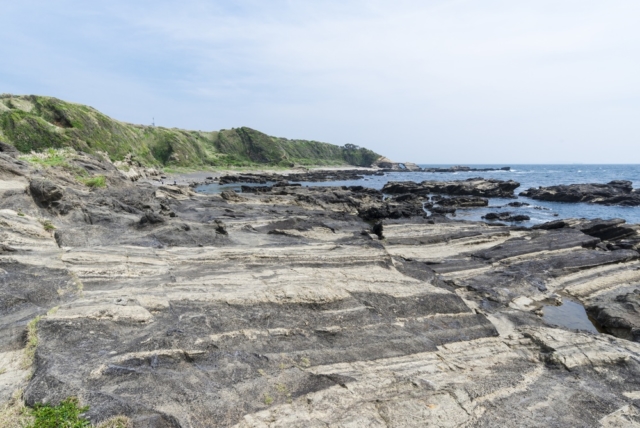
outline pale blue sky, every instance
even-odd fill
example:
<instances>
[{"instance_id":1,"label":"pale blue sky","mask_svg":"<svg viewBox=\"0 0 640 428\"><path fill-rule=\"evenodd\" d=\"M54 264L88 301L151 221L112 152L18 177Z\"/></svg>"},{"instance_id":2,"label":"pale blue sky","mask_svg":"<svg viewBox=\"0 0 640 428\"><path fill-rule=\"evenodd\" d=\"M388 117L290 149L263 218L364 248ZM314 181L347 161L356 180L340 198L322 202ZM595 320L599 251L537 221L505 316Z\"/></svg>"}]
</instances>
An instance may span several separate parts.
<instances>
[{"instance_id":1,"label":"pale blue sky","mask_svg":"<svg viewBox=\"0 0 640 428\"><path fill-rule=\"evenodd\" d=\"M431 0L199 1L72 1L0 0L0 92L49 95L92 106L119 120L149 124L154 116L157 125L206 130L247 126L278 136L319 140L341 145L351 143L366 146L397 160L430 163L640 163L640 0L534 0Z\"/></svg>"}]
</instances>

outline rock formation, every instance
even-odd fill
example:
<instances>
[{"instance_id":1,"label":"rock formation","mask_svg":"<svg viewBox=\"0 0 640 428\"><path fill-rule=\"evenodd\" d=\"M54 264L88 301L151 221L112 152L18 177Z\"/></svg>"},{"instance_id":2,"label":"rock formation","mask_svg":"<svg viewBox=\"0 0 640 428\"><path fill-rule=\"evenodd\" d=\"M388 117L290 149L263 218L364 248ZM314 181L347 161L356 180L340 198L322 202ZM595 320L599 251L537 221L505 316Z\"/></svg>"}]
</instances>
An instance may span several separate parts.
<instances>
[{"instance_id":1,"label":"rock formation","mask_svg":"<svg viewBox=\"0 0 640 428\"><path fill-rule=\"evenodd\" d=\"M523 427L546 426L632 426L640 424L640 350L637 313L640 258L637 248L610 249L637 238L637 227L620 222L568 220L533 229L492 226L479 222L456 222L436 214L426 216L423 194L449 189L455 195L509 195L518 183L491 181L390 185L393 195L418 195L399 200L359 186L312 188L282 185L237 194L203 195L181 186L154 186L143 181L134 182L105 164L106 188L89 188L59 169L36 169L0 152L0 362L0 399L5 401L20 387L26 404L54 403L73 395L89 406L88 416L94 424L116 415L127 415L137 427L485 426ZM597 335L550 324L538 315L542 306L557 301L560 292L584 304L610 334ZM33 367L25 365L24 338L27 323L40 314Z\"/></svg>"},{"instance_id":2,"label":"rock formation","mask_svg":"<svg viewBox=\"0 0 640 428\"><path fill-rule=\"evenodd\" d=\"M637 189L633 190L631 181L617 180L604 184L580 184L549 186L549 187L532 188L520 193L520 196L525 196L540 200L560 202L585 202L606 205L640 206L640 194Z\"/></svg>"},{"instance_id":3,"label":"rock formation","mask_svg":"<svg viewBox=\"0 0 640 428\"><path fill-rule=\"evenodd\" d=\"M514 197L513 190L519 187L519 183L511 180L507 181L493 179L473 178L465 180L443 182L439 181L425 181L418 183L409 181L405 182L389 182L382 189L382 193L396 195L410 193L424 196L433 193L451 195L463 195L485 197L499 197L510 198Z\"/></svg>"}]
</instances>

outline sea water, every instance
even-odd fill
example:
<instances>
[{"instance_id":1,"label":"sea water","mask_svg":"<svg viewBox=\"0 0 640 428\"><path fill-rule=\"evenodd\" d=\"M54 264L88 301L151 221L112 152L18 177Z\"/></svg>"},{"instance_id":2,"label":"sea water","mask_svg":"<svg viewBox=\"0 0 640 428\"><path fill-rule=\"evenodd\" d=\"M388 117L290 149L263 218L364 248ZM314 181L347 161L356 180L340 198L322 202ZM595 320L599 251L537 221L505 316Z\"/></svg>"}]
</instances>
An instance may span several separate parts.
<instances>
[{"instance_id":1,"label":"sea water","mask_svg":"<svg viewBox=\"0 0 640 428\"><path fill-rule=\"evenodd\" d=\"M366 176L360 180L313 182L300 182L304 186L345 186L359 185L380 190L388 181L409 181L420 182L426 180L444 181L459 180L476 177L518 181L521 185L513 192L517 194L532 187L582 183L605 183L615 180L630 180L635 188L640 187L640 165L608 165L574 164L572 165L510 165L511 171L464 172L442 173L414 172L389 172L382 176ZM514 199L490 198L489 207L458 209L454 218L468 220L481 220L482 216L490 212L506 212L528 215L532 220L513 224L527 226L564 218L600 218L604 219L621 218L630 223L640 223L640 207L607 206L584 203L569 203L538 201L525 197L519 196ZM204 185L197 187L196 191L207 193L216 193L226 189L240 190L241 183L235 183L224 186L215 185ZM473 168L499 168L507 165L466 165ZM506 204L515 201L525 202L531 205L520 207L511 207ZM420 164L421 167L447 168L453 165L436 165Z\"/></svg>"}]
</instances>

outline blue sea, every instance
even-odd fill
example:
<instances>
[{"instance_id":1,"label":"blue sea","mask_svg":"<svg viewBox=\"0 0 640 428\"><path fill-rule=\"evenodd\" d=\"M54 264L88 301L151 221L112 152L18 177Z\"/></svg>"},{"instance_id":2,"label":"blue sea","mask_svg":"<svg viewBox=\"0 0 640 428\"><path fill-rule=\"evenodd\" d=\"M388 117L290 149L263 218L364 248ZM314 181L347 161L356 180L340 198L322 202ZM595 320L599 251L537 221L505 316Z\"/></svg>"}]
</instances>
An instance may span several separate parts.
<instances>
[{"instance_id":1,"label":"blue sea","mask_svg":"<svg viewBox=\"0 0 640 428\"><path fill-rule=\"evenodd\" d=\"M606 183L613 180L628 180L633 182L634 188L640 187L640 165L609 165L576 164L572 165L510 165L511 171L437 173L415 172L391 172L381 176L366 176L361 180L326 182L304 182L302 186L327 186L360 185L380 190L388 181L409 181L420 182L426 180L448 181L453 180L462 180L474 177L494 178L502 180L513 180L520 183L520 187L515 190L516 195L520 192L532 187L580 183ZM568 203L537 201L523 196L516 199L491 198L489 207L480 208L460 209L456 212L456 219L473 220L481 220L481 216L489 212L502 212L507 211L517 214L524 214L530 217L530 221L517 223L518 225L527 226L564 218L623 218L629 223L640 223L640 207L605 206L582 203ZM216 193L226 188L239 190L239 183L224 186L212 185L201 186L195 190L205 193ZM516 200L527 203L531 205L516 208L505 205ZM499 168L508 165L466 165L475 168ZM420 167L430 167L445 168L453 165L435 165L421 164Z\"/></svg>"}]
</instances>

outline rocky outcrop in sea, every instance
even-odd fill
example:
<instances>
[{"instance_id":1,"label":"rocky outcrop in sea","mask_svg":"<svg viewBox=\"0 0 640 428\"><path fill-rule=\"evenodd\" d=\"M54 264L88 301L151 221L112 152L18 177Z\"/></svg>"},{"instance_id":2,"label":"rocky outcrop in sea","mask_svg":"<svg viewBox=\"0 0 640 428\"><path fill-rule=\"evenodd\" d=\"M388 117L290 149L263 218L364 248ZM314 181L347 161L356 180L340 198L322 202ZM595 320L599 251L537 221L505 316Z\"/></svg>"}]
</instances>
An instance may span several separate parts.
<instances>
[{"instance_id":1,"label":"rocky outcrop in sea","mask_svg":"<svg viewBox=\"0 0 640 428\"><path fill-rule=\"evenodd\" d=\"M532 188L520 193L520 196L525 196L539 200L561 202L585 202L606 205L640 206L640 191L637 189L633 189L631 181L621 180L617 180L604 184L593 183L589 184L581 184L561 185L536 188Z\"/></svg>"}]
</instances>

